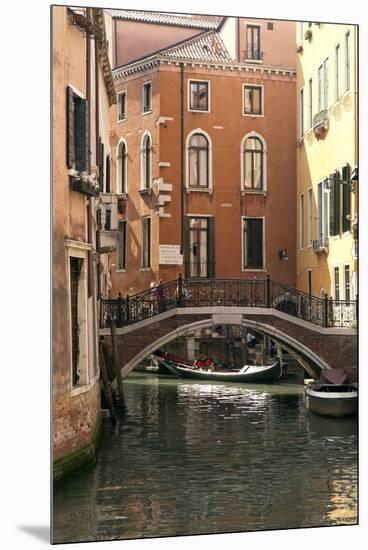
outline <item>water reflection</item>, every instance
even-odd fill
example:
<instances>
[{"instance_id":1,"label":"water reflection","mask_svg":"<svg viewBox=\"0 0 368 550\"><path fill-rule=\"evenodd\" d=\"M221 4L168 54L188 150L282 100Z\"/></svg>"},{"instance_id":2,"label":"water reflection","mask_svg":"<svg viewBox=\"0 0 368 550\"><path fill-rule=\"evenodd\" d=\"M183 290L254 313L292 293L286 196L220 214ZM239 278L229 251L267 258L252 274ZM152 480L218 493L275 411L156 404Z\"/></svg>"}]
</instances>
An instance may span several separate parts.
<instances>
[{"instance_id":1,"label":"water reflection","mask_svg":"<svg viewBox=\"0 0 368 550\"><path fill-rule=\"evenodd\" d=\"M124 424L113 429L106 418L103 444L97 465L72 479L56 490L54 497L54 542L63 542L224 532L356 523L357 482L356 447L356 420L349 419L349 423L316 417L305 410L302 387L289 385L254 386L179 381L171 377L159 378L136 373L127 378L125 387L129 416Z\"/></svg>"}]
</instances>

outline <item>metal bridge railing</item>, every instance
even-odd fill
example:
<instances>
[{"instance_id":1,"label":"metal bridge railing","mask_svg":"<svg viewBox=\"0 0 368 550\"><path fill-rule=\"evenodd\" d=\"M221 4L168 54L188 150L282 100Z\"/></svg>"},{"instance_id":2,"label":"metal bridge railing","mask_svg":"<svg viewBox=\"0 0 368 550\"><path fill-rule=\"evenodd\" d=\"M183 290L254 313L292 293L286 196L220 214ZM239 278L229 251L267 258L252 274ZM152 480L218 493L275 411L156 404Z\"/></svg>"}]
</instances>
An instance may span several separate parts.
<instances>
[{"instance_id":1,"label":"metal bridge railing","mask_svg":"<svg viewBox=\"0 0 368 550\"><path fill-rule=\"evenodd\" d=\"M347 301L335 300L327 297L321 298L307 294L295 288L273 281L269 277L261 280L192 278L184 279L179 275L179 278L131 296L119 297L115 299L101 300L100 327L108 327L112 318L117 327L127 326L152 317L177 307L196 307L219 306L273 308L293 316L323 327L333 327L350 328L356 325L358 314L358 302L353 300Z\"/></svg>"}]
</instances>

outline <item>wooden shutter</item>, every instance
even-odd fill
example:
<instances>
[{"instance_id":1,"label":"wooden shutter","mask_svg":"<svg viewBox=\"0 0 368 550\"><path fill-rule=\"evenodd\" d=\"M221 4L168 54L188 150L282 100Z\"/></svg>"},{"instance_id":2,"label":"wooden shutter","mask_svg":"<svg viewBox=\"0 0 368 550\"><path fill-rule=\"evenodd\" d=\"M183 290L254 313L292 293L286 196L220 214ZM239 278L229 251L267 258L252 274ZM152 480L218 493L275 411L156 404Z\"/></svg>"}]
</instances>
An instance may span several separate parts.
<instances>
[{"instance_id":1,"label":"wooden shutter","mask_svg":"<svg viewBox=\"0 0 368 550\"><path fill-rule=\"evenodd\" d=\"M111 192L111 188L110 182L111 184L110 177L110 156L109 154L106 158L106 192L109 193Z\"/></svg>"},{"instance_id":2,"label":"wooden shutter","mask_svg":"<svg viewBox=\"0 0 368 550\"><path fill-rule=\"evenodd\" d=\"M72 88L68 86L66 90L66 113L67 121L66 128L67 126L66 140L67 160L67 164L68 168L74 168L75 158L75 151L74 128L74 96Z\"/></svg>"},{"instance_id":3,"label":"wooden shutter","mask_svg":"<svg viewBox=\"0 0 368 550\"><path fill-rule=\"evenodd\" d=\"M247 219L246 222L247 255L246 261L247 263L246 267L250 269L263 269L263 219Z\"/></svg>"},{"instance_id":4,"label":"wooden shutter","mask_svg":"<svg viewBox=\"0 0 368 550\"><path fill-rule=\"evenodd\" d=\"M335 171L335 179L334 183L335 187L335 201L334 205L335 209L335 228L336 232L335 235L339 235L340 234L341 222L341 185L339 182L340 178L341 180L341 175L339 171Z\"/></svg>"},{"instance_id":5,"label":"wooden shutter","mask_svg":"<svg viewBox=\"0 0 368 550\"><path fill-rule=\"evenodd\" d=\"M343 184L342 189L342 232L351 231L351 220L346 217L351 214L351 192L348 184ZM349 164L346 164L342 170L342 179L347 182L350 178L351 168Z\"/></svg>"},{"instance_id":6,"label":"wooden shutter","mask_svg":"<svg viewBox=\"0 0 368 550\"><path fill-rule=\"evenodd\" d=\"M88 104L86 100L76 97L75 102L75 146L76 168L77 172L87 171L88 169L89 144L88 117Z\"/></svg>"},{"instance_id":7,"label":"wooden shutter","mask_svg":"<svg viewBox=\"0 0 368 550\"><path fill-rule=\"evenodd\" d=\"M336 223L336 216L335 218L336 212L335 205L336 199L335 194L336 196L335 174L331 174L329 182L330 191L329 198L329 233L332 237L337 234Z\"/></svg>"},{"instance_id":8,"label":"wooden shutter","mask_svg":"<svg viewBox=\"0 0 368 550\"><path fill-rule=\"evenodd\" d=\"M100 138L99 143L99 187L101 192L103 192L104 171L104 145Z\"/></svg>"},{"instance_id":9,"label":"wooden shutter","mask_svg":"<svg viewBox=\"0 0 368 550\"><path fill-rule=\"evenodd\" d=\"M215 248L215 218L211 216L208 220L208 273L208 277L215 278Z\"/></svg>"}]
</instances>

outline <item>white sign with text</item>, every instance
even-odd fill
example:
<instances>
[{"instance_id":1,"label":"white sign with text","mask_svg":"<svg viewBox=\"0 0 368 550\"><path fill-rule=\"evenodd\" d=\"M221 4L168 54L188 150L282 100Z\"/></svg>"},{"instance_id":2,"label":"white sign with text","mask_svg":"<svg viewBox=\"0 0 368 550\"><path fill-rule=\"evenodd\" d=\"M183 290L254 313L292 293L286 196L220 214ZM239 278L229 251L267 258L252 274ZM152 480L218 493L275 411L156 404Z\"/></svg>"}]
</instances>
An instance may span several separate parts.
<instances>
[{"instance_id":1,"label":"white sign with text","mask_svg":"<svg viewBox=\"0 0 368 550\"><path fill-rule=\"evenodd\" d=\"M183 257L180 253L180 245L159 245L159 263L167 265L182 265L183 261Z\"/></svg>"}]
</instances>

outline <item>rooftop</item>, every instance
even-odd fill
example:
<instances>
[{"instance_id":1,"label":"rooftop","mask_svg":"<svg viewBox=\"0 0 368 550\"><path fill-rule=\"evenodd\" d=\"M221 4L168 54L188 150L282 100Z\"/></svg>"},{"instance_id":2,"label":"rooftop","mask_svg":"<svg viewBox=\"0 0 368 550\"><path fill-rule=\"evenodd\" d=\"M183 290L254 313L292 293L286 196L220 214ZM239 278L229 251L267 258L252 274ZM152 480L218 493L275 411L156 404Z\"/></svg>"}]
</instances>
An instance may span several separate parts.
<instances>
[{"instance_id":1,"label":"rooftop","mask_svg":"<svg viewBox=\"0 0 368 550\"><path fill-rule=\"evenodd\" d=\"M210 31L171 47L165 49L160 52L161 56L177 59L182 59L209 62L231 62L233 60L224 43L220 35L214 31Z\"/></svg>"},{"instance_id":2,"label":"rooftop","mask_svg":"<svg viewBox=\"0 0 368 550\"><path fill-rule=\"evenodd\" d=\"M213 30L217 28L222 19L220 16L203 16L180 14L176 14L160 12L155 12L131 10L126 10L106 9L105 11L111 15L114 19L118 19L148 23L153 23L195 28L207 30Z\"/></svg>"}]
</instances>

